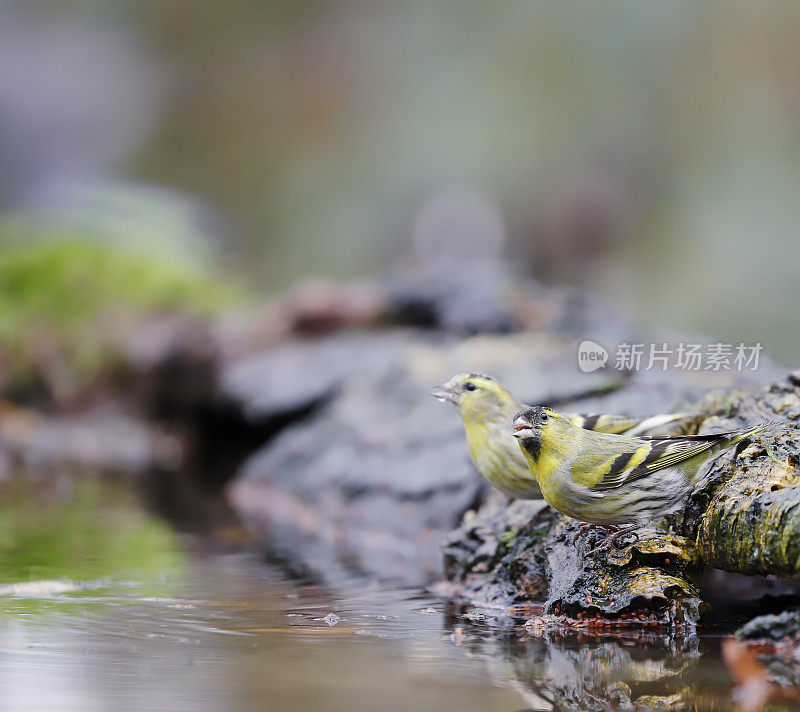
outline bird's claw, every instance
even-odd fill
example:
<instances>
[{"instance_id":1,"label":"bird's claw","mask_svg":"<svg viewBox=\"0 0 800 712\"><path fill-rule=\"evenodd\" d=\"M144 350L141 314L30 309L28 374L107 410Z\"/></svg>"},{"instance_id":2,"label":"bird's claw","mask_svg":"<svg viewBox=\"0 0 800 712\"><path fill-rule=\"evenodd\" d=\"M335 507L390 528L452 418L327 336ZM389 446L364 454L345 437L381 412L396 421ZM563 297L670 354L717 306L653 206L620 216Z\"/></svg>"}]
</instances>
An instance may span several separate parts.
<instances>
[{"instance_id":1,"label":"bird's claw","mask_svg":"<svg viewBox=\"0 0 800 712\"><path fill-rule=\"evenodd\" d=\"M617 548L621 548L623 539L632 534L634 538L631 544L638 541L639 536L636 531L637 525L621 529L614 526L612 532L601 540L595 547L587 552L587 556L596 554L606 550L610 549L612 545Z\"/></svg>"},{"instance_id":2,"label":"bird's claw","mask_svg":"<svg viewBox=\"0 0 800 712\"><path fill-rule=\"evenodd\" d=\"M580 537L584 535L587 531L591 531L593 529L597 527L597 525L585 522L581 522L578 526L578 531L574 533L573 539L573 543L576 543Z\"/></svg>"}]
</instances>

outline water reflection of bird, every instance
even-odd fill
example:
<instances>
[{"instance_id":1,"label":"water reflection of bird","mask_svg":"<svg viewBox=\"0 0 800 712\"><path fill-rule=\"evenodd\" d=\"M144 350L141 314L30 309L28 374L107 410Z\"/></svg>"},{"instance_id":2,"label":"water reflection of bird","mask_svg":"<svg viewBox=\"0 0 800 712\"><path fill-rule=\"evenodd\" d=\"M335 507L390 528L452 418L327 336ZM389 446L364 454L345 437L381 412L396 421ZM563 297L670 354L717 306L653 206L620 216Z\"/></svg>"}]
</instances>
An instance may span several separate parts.
<instances>
[{"instance_id":1,"label":"water reflection of bird","mask_svg":"<svg viewBox=\"0 0 800 712\"><path fill-rule=\"evenodd\" d=\"M470 373L455 376L446 384L433 390L431 394L439 399L456 405L464 424L470 456L481 475L496 488L514 497L528 499L542 498L539 486L529 469L524 456L509 430L514 415L526 407L495 379L484 374ZM643 418L634 418L612 415L573 415L567 417L578 427L605 433L652 434L658 430L687 418L687 414L672 414Z\"/></svg>"},{"instance_id":2,"label":"water reflection of bird","mask_svg":"<svg viewBox=\"0 0 800 712\"><path fill-rule=\"evenodd\" d=\"M527 408L513 417L512 432L519 442L531 472L538 482L545 500L559 512L584 523L602 525L613 530L594 551L607 548L618 538L642 526L652 519L675 511L686 498L699 468L711 456L751 436L776 425L778 421L770 421L748 429L703 435L651 437L600 433L579 426L569 417L547 408ZM617 529L621 525L630 525L623 529Z\"/></svg>"}]
</instances>

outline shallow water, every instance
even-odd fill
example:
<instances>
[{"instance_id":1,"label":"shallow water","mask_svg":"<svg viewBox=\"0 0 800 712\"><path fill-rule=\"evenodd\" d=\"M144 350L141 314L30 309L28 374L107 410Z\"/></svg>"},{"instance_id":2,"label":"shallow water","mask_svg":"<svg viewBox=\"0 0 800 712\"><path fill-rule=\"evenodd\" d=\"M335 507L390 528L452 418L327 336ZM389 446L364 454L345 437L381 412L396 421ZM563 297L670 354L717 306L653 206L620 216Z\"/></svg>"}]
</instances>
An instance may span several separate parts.
<instances>
[{"instance_id":1,"label":"shallow water","mask_svg":"<svg viewBox=\"0 0 800 712\"><path fill-rule=\"evenodd\" d=\"M324 585L298 582L252 553L222 553L212 540L176 533L168 523L147 513L130 486L96 479L62 477L37 484L23 478L3 487L0 516L0 710L413 710L630 709L630 699L642 710L669 704L669 709L732 710L730 677L719 656L718 638L620 635L603 639L557 638L553 632L533 636L516 621L465 614L423 593L350 580Z\"/></svg>"}]
</instances>

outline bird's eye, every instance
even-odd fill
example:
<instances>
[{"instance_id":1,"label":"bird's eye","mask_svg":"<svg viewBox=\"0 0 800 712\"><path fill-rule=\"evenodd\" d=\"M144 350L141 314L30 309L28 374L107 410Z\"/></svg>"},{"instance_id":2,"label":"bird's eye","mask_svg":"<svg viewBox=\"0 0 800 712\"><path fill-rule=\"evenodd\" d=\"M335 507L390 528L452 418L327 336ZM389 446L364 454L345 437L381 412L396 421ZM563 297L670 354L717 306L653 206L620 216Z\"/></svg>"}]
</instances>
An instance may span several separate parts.
<instances>
[{"instance_id":1,"label":"bird's eye","mask_svg":"<svg viewBox=\"0 0 800 712\"><path fill-rule=\"evenodd\" d=\"M473 391L477 389L477 387L474 383L470 382L467 382L464 387L466 391Z\"/></svg>"},{"instance_id":2,"label":"bird's eye","mask_svg":"<svg viewBox=\"0 0 800 712\"><path fill-rule=\"evenodd\" d=\"M548 415L546 412L542 412L540 416L540 421L542 422L546 422L548 419Z\"/></svg>"}]
</instances>

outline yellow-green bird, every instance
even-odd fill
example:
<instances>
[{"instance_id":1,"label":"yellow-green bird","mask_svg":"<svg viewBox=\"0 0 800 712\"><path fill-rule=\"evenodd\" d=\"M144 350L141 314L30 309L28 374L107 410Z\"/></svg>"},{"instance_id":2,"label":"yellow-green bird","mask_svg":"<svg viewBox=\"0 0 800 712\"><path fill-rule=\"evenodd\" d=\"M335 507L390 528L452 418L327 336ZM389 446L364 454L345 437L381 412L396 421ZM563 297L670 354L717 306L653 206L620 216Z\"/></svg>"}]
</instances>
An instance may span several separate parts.
<instances>
[{"instance_id":1,"label":"yellow-green bird","mask_svg":"<svg viewBox=\"0 0 800 712\"><path fill-rule=\"evenodd\" d=\"M464 425L470 457L481 475L496 488L516 498L535 499L542 497L538 483L531 473L517 442L512 436L509 427L516 413L527 408L493 377L478 373L466 373L455 376L445 384L434 389L430 394L442 401L453 403L457 406ZM656 429L687 418L687 414L673 414L641 418L633 418L610 415L572 415L568 417L575 426L596 432L638 434L651 433Z\"/></svg>"},{"instance_id":2,"label":"yellow-green bird","mask_svg":"<svg viewBox=\"0 0 800 712\"><path fill-rule=\"evenodd\" d=\"M637 436L601 433L579 427L571 418L544 407L526 408L514 417L511 429L546 502L561 513L585 523L605 526L613 531L594 551L606 548L619 537L640 527L652 519L668 514L678 509L687 497L700 466L713 455L755 434L777 425L778 421L769 421L751 428L721 433L686 436ZM625 529L617 529L621 525L630 525Z\"/></svg>"}]
</instances>

